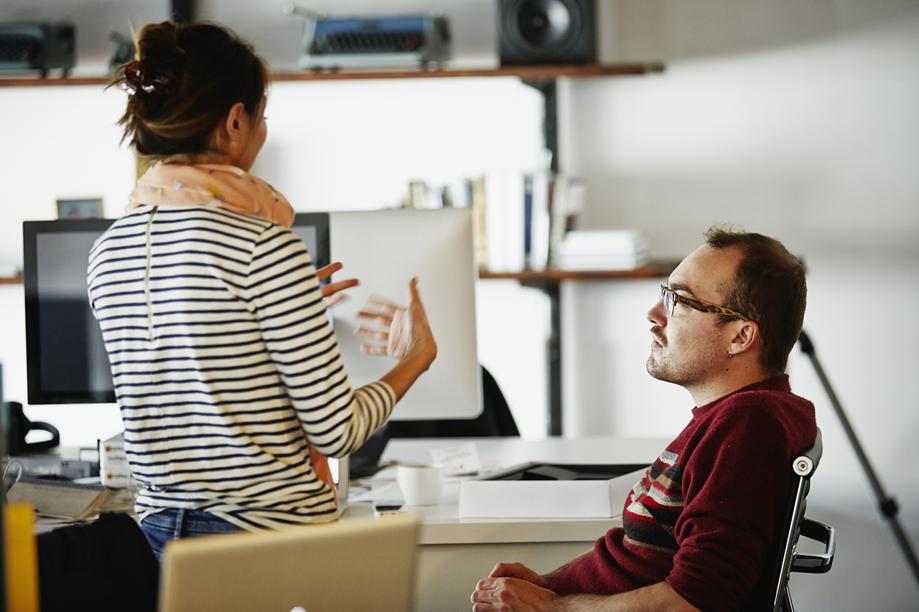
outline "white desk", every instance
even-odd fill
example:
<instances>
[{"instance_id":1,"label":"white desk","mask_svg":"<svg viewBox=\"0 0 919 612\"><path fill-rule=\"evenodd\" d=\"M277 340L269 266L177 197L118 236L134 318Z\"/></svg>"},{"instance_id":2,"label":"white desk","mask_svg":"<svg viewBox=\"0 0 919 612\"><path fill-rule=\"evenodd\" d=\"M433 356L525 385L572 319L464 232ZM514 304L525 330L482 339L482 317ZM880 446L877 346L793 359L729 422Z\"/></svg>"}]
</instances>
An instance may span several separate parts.
<instances>
[{"instance_id":1,"label":"white desk","mask_svg":"<svg viewBox=\"0 0 919 612\"><path fill-rule=\"evenodd\" d=\"M458 514L459 481L447 480L441 505L413 508L421 520L416 578L415 607L419 612L461 610L467 611L472 607L469 598L477 580L486 575L497 561L519 561L541 572L552 570L591 548L594 541L612 527L621 525L621 518L601 519L459 519ZM651 463L670 440L664 439L632 439L612 437L574 439L556 438L534 441L513 438L392 440L381 459L408 462L430 462L429 448L475 441L483 467L504 467L529 461L543 461L565 463ZM392 470L386 470L370 480L374 487L373 499L393 498ZM371 501L351 503L344 517L373 515ZM351 498L358 497L355 489Z\"/></svg>"}]
</instances>

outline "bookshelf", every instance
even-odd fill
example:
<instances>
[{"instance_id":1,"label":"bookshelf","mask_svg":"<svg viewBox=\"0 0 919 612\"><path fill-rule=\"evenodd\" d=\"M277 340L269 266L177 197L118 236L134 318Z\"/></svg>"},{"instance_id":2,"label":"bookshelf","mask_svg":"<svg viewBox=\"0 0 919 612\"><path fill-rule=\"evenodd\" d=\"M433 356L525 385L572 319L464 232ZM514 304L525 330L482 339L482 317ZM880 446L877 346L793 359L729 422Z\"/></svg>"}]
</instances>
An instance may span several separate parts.
<instances>
[{"instance_id":1,"label":"bookshelf","mask_svg":"<svg viewBox=\"0 0 919 612\"><path fill-rule=\"evenodd\" d=\"M515 77L527 81L550 81L561 77L586 78L636 76L662 72L665 64L659 62L623 63L582 65L539 65L465 69L457 68L430 70L319 71L283 72L275 73L272 78L276 82L388 79L472 78L481 77ZM73 86L106 86L111 80L111 76L97 76L59 77L0 76L0 87L50 87Z\"/></svg>"},{"instance_id":2,"label":"bookshelf","mask_svg":"<svg viewBox=\"0 0 919 612\"><path fill-rule=\"evenodd\" d=\"M638 268L622 270L563 270L557 269L535 270L525 270L513 272L495 272L485 269L480 269L478 277L482 280L515 280L523 284L554 283L570 281L623 280L667 277L679 262L675 261L656 261Z\"/></svg>"}]
</instances>

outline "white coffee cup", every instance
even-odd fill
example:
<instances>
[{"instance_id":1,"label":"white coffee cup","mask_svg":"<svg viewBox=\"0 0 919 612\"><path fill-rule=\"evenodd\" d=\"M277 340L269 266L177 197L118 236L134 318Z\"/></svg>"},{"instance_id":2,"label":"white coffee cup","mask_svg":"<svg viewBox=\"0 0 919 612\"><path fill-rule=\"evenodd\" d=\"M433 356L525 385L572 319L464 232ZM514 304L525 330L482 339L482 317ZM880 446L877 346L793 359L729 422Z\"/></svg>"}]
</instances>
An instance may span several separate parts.
<instances>
[{"instance_id":1,"label":"white coffee cup","mask_svg":"<svg viewBox=\"0 0 919 612\"><path fill-rule=\"evenodd\" d=\"M443 471L441 466L434 465L406 464L397 466L396 479L407 505L432 505L440 502L443 483Z\"/></svg>"}]
</instances>

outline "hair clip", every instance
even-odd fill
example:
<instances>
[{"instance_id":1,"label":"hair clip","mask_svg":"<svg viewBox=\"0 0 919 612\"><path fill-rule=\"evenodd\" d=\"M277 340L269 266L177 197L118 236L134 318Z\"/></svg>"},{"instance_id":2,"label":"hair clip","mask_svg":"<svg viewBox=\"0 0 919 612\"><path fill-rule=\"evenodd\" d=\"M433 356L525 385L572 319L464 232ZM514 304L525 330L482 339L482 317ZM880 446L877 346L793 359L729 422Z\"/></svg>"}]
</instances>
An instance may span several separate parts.
<instances>
[{"instance_id":1,"label":"hair clip","mask_svg":"<svg viewBox=\"0 0 919 612\"><path fill-rule=\"evenodd\" d=\"M168 88L172 81L170 77L162 73L156 73L152 71L145 71L140 61L136 60L125 65L123 69L124 79L124 87L130 95L136 94L139 89L148 94L155 94L164 95L168 93Z\"/></svg>"}]
</instances>

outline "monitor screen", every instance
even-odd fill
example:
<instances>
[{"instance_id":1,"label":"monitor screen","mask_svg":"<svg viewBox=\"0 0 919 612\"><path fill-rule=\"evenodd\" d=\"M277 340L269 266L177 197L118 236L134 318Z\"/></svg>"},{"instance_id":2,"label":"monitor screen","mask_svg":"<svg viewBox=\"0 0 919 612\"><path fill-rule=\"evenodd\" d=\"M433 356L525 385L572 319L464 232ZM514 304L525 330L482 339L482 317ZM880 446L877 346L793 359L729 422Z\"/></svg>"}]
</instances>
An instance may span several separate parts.
<instances>
[{"instance_id":1,"label":"monitor screen","mask_svg":"<svg viewBox=\"0 0 919 612\"><path fill-rule=\"evenodd\" d=\"M84 403L111 403L115 401L110 369L98 324L94 318L87 299L86 276L88 254L94 242L111 224L111 220L88 219L82 220L27 222L23 223L24 277L28 399L30 404Z\"/></svg>"}]
</instances>

